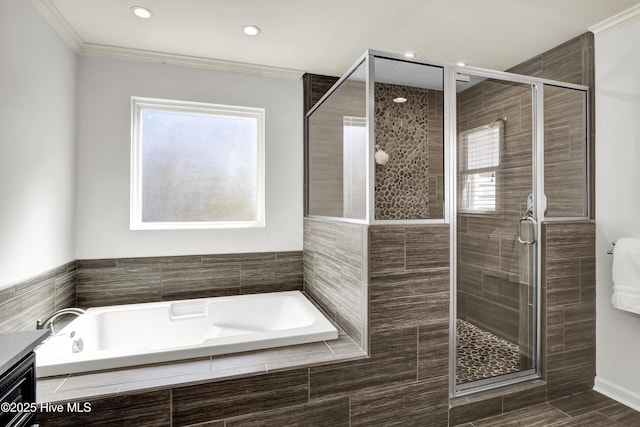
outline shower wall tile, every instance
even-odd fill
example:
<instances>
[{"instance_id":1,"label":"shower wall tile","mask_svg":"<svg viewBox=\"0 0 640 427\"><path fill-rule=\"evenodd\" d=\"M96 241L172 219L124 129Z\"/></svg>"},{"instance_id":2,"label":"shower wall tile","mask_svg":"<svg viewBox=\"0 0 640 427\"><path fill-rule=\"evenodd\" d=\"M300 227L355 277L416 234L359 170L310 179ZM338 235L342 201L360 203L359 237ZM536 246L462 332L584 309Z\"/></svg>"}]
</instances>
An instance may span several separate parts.
<instances>
[{"instance_id":1,"label":"shower wall tile","mask_svg":"<svg viewBox=\"0 0 640 427\"><path fill-rule=\"evenodd\" d=\"M164 270L161 282L161 299L164 301L181 299L215 297L220 296L240 294L240 263L222 263L220 267L215 266L211 268L207 267L197 267L186 270L183 268L175 268L171 267Z\"/></svg>"},{"instance_id":2,"label":"shower wall tile","mask_svg":"<svg viewBox=\"0 0 640 427\"><path fill-rule=\"evenodd\" d=\"M153 392L120 396L91 400L91 412L75 412L71 417L67 411L61 413L51 412L38 412L36 419L42 426L53 427L73 427L119 425L133 425L143 427L154 427L171 426L171 390L162 390ZM79 404L82 409L85 400L80 400Z\"/></svg>"},{"instance_id":3,"label":"shower wall tile","mask_svg":"<svg viewBox=\"0 0 640 427\"><path fill-rule=\"evenodd\" d=\"M511 309L505 306L491 302L490 300L469 294L467 295L466 310L466 320L470 323L477 326L513 343L518 343L520 316L519 310Z\"/></svg>"},{"instance_id":4,"label":"shower wall tile","mask_svg":"<svg viewBox=\"0 0 640 427\"><path fill-rule=\"evenodd\" d=\"M305 403L309 401L308 375L306 368L290 371L267 374L260 376L179 388L174 388L171 397L173 425L177 426L186 425L233 417L248 413L257 412Z\"/></svg>"},{"instance_id":5,"label":"shower wall tile","mask_svg":"<svg viewBox=\"0 0 640 427\"><path fill-rule=\"evenodd\" d=\"M369 227L370 279L370 330L391 329L414 325L425 325L447 319L449 315L449 243L449 225L400 226L390 225L377 225Z\"/></svg>"},{"instance_id":6,"label":"shower wall tile","mask_svg":"<svg viewBox=\"0 0 640 427\"><path fill-rule=\"evenodd\" d=\"M545 86L545 188L549 203L548 216L588 216L593 213L595 204L593 191L591 195L591 213L586 211L585 184L586 180L585 171L586 153L590 152L591 163L590 168L594 171L594 125L595 121L591 116L589 130L583 119L586 107L593 115L594 95L594 76L593 33L586 33L507 71L589 86L591 90L589 97L584 103L581 95L575 91ZM590 134L591 142L590 147L586 146L587 130ZM594 178L592 174L590 184L593 189ZM572 168L571 173L566 168Z\"/></svg>"},{"instance_id":7,"label":"shower wall tile","mask_svg":"<svg viewBox=\"0 0 640 427\"><path fill-rule=\"evenodd\" d=\"M467 399L452 403L449 413L449 425L454 426L468 422L488 417L494 415L502 413L502 396L497 396L495 397L476 399Z\"/></svg>"},{"instance_id":8,"label":"shower wall tile","mask_svg":"<svg viewBox=\"0 0 640 427\"><path fill-rule=\"evenodd\" d=\"M407 425L434 426L447 426L448 416L448 378L446 376L436 378L430 381L417 382L396 387L389 387L355 393L351 399L351 427L362 426Z\"/></svg>"},{"instance_id":9,"label":"shower wall tile","mask_svg":"<svg viewBox=\"0 0 640 427\"><path fill-rule=\"evenodd\" d=\"M337 77L328 76L305 73L303 76L304 98L304 115L308 112L337 81Z\"/></svg>"},{"instance_id":10,"label":"shower wall tile","mask_svg":"<svg viewBox=\"0 0 640 427\"><path fill-rule=\"evenodd\" d=\"M272 411L259 413L227 419L224 427L253 427L294 425L299 426L316 426L349 427L350 405L349 398L341 398L310 402L306 404L289 407Z\"/></svg>"},{"instance_id":11,"label":"shower wall tile","mask_svg":"<svg viewBox=\"0 0 640 427\"><path fill-rule=\"evenodd\" d=\"M59 309L76 306L75 288L76 276L76 262L74 261L55 268L29 279L14 284L0 291L0 333L31 329L35 328L36 320L42 320Z\"/></svg>"},{"instance_id":12,"label":"shower wall tile","mask_svg":"<svg viewBox=\"0 0 640 427\"><path fill-rule=\"evenodd\" d=\"M449 227L406 227L406 237L405 262L407 270L412 270L436 268L448 265L449 261Z\"/></svg>"},{"instance_id":13,"label":"shower wall tile","mask_svg":"<svg viewBox=\"0 0 640 427\"><path fill-rule=\"evenodd\" d=\"M381 330L392 329L410 325L427 325L433 322L440 322L449 318L449 291L417 296L402 298L391 298L380 300L372 300L370 303L370 330Z\"/></svg>"},{"instance_id":14,"label":"shower wall tile","mask_svg":"<svg viewBox=\"0 0 640 427\"><path fill-rule=\"evenodd\" d=\"M536 380L535 382L514 387L509 393L503 396L503 412L508 412L538 404L546 401L546 385L543 381Z\"/></svg>"},{"instance_id":15,"label":"shower wall tile","mask_svg":"<svg viewBox=\"0 0 640 427\"><path fill-rule=\"evenodd\" d=\"M395 384L402 384L416 381L417 367L417 327L409 327L409 328L397 329L387 331L371 332L371 338L370 359L325 366L314 367L310 368L310 395L312 400L344 395L363 390Z\"/></svg>"},{"instance_id":16,"label":"shower wall tile","mask_svg":"<svg viewBox=\"0 0 640 427\"><path fill-rule=\"evenodd\" d=\"M543 292L546 316L545 371L548 384L548 398L553 399L592 388L595 374L595 304L592 297L595 292L595 282L593 264L595 253L595 223L591 221L575 221L573 222L547 222L543 224Z\"/></svg>"},{"instance_id":17,"label":"shower wall tile","mask_svg":"<svg viewBox=\"0 0 640 427\"><path fill-rule=\"evenodd\" d=\"M435 322L425 325L418 326L418 380L428 380L440 377L449 372L449 322L447 318L445 321Z\"/></svg>"},{"instance_id":18,"label":"shower wall tile","mask_svg":"<svg viewBox=\"0 0 640 427\"><path fill-rule=\"evenodd\" d=\"M488 79L481 83L458 93L458 130L463 131L491 123L502 117L506 118L502 131L499 169L496 174L496 199L498 212L485 214L473 213L459 215L458 242L458 278L459 318L486 329L498 336L515 343L520 342L519 323L526 317L519 314L520 300L520 281L527 283L526 269L528 257L521 251L516 239L516 225L523 213L527 195L531 192L532 160L531 89L528 85Z\"/></svg>"},{"instance_id":19,"label":"shower wall tile","mask_svg":"<svg viewBox=\"0 0 640 427\"><path fill-rule=\"evenodd\" d=\"M266 292L302 290L302 251L287 252L241 253L165 257L128 258L93 260L77 260L76 285L77 304L82 307L100 306L222 296Z\"/></svg>"},{"instance_id":20,"label":"shower wall tile","mask_svg":"<svg viewBox=\"0 0 640 427\"><path fill-rule=\"evenodd\" d=\"M372 276L379 273L400 272L404 271L406 263L406 227L395 227L373 226L369 228L369 271Z\"/></svg>"},{"instance_id":21,"label":"shower wall tile","mask_svg":"<svg viewBox=\"0 0 640 427\"><path fill-rule=\"evenodd\" d=\"M336 322L362 347L365 343L366 301L368 282L366 275L366 257L367 239L366 226L357 224L342 223L314 220L306 218L304 222L304 257L301 264L304 272L304 289L326 312Z\"/></svg>"}]
</instances>

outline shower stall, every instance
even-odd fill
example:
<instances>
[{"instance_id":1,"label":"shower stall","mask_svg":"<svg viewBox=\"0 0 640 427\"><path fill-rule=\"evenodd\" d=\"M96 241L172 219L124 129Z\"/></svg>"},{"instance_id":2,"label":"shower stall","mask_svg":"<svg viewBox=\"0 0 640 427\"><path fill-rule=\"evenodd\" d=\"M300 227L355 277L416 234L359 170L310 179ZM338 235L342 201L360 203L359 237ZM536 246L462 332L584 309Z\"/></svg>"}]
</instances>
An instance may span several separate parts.
<instances>
[{"instance_id":1,"label":"shower stall","mask_svg":"<svg viewBox=\"0 0 640 427\"><path fill-rule=\"evenodd\" d=\"M542 376L540 348L544 324L539 307L544 303L541 290L541 222L589 218L588 87L516 74L416 59L379 51L367 51L306 115L305 215L309 218L358 223L370 226L449 226L450 330L449 366L451 398Z\"/></svg>"}]
</instances>

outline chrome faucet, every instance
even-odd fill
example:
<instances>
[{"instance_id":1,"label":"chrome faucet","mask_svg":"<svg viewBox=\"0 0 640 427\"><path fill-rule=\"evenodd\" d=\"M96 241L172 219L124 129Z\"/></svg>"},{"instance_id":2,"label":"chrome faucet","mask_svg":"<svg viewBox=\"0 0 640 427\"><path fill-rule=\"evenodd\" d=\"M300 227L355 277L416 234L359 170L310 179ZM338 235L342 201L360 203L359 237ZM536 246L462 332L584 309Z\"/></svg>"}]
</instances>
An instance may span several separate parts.
<instances>
[{"instance_id":1,"label":"chrome faucet","mask_svg":"<svg viewBox=\"0 0 640 427\"><path fill-rule=\"evenodd\" d=\"M53 334L53 322L59 317L63 315L70 314L74 315L79 316L87 312L83 309L77 308L66 308L57 311L48 317L43 321L37 320L36 329L43 329L49 327Z\"/></svg>"}]
</instances>

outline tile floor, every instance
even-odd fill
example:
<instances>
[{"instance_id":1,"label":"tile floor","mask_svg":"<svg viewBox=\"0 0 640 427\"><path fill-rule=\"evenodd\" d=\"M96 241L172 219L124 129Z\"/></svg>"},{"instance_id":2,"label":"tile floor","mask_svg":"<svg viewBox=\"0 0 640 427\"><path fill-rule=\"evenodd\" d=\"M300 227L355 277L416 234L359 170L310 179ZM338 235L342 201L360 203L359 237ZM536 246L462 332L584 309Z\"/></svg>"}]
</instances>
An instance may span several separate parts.
<instances>
[{"instance_id":1,"label":"tile floor","mask_svg":"<svg viewBox=\"0 0 640 427\"><path fill-rule=\"evenodd\" d=\"M519 371L519 347L459 318L456 325L457 329L457 338L456 381L459 384Z\"/></svg>"},{"instance_id":2,"label":"tile floor","mask_svg":"<svg viewBox=\"0 0 640 427\"><path fill-rule=\"evenodd\" d=\"M496 416L487 418L469 423L459 424L457 427L576 427L635 427L640 426L640 413L594 391L589 391Z\"/></svg>"}]
</instances>

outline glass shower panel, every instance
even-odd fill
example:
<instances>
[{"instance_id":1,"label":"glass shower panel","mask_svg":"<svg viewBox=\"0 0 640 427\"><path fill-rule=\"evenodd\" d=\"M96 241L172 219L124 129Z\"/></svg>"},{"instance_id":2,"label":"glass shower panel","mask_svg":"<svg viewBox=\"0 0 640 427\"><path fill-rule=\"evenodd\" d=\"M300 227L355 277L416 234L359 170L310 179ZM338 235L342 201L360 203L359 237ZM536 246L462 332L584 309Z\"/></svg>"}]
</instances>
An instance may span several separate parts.
<instances>
[{"instance_id":1,"label":"glass shower panel","mask_svg":"<svg viewBox=\"0 0 640 427\"><path fill-rule=\"evenodd\" d=\"M588 134L587 123L587 93L584 91L548 85L544 85L544 186L547 199L546 217L588 217L588 167L587 138Z\"/></svg>"},{"instance_id":2,"label":"glass shower panel","mask_svg":"<svg viewBox=\"0 0 640 427\"><path fill-rule=\"evenodd\" d=\"M366 116L366 65L364 62L336 88L308 118L308 143L307 160L308 204L307 211L308 215L362 219L366 219L366 149L367 139Z\"/></svg>"},{"instance_id":3,"label":"glass shower panel","mask_svg":"<svg viewBox=\"0 0 640 427\"><path fill-rule=\"evenodd\" d=\"M533 93L531 85L473 76L460 76L457 86L457 155L456 274L457 279L456 358L456 387L460 390L472 387L471 383L488 383L535 368L535 219L535 207L533 203L534 161L532 116L533 112Z\"/></svg>"},{"instance_id":4,"label":"glass shower panel","mask_svg":"<svg viewBox=\"0 0 640 427\"><path fill-rule=\"evenodd\" d=\"M444 118L443 69L440 67L376 57L374 62L375 78L375 109L374 128L376 156L375 173L375 220L444 219ZM379 160L385 154L389 156L387 163Z\"/></svg>"}]
</instances>

